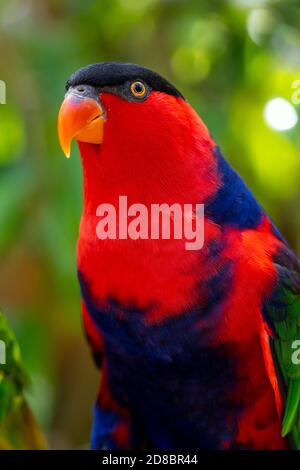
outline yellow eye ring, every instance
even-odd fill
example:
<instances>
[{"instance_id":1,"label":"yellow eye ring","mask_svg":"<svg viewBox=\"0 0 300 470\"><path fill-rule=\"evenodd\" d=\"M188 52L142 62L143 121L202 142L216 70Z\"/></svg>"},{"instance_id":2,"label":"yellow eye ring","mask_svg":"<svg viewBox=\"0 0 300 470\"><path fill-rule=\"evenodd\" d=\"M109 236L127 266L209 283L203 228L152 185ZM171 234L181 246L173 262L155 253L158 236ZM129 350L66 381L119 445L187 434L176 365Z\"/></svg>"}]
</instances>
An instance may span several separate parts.
<instances>
[{"instance_id":1,"label":"yellow eye ring","mask_svg":"<svg viewBox=\"0 0 300 470\"><path fill-rule=\"evenodd\" d=\"M130 87L130 90L133 96L140 98L145 96L147 91L146 88L146 87L143 82L139 81L136 81L132 83Z\"/></svg>"}]
</instances>

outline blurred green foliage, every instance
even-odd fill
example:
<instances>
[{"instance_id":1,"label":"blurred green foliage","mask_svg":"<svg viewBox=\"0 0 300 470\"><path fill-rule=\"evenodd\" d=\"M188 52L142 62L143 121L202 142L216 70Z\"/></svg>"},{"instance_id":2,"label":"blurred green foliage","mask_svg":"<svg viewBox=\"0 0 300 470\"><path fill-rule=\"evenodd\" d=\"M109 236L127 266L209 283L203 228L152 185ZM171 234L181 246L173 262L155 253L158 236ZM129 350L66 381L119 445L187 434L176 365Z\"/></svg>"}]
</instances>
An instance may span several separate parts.
<instances>
[{"instance_id":1,"label":"blurred green foliage","mask_svg":"<svg viewBox=\"0 0 300 470\"><path fill-rule=\"evenodd\" d=\"M1 355L0 382L0 449L32 449L41 450L47 448L45 439L25 399L24 392L30 385L30 381L25 372L22 362L20 350L17 341L4 316L0 310L0 327Z\"/></svg>"},{"instance_id":2,"label":"blurred green foliage","mask_svg":"<svg viewBox=\"0 0 300 470\"><path fill-rule=\"evenodd\" d=\"M0 77L7 84L6 104L0 107L0 303L6 311L20 341L25 364L33 380L33 389L29 398L54 448L86 446L89 438L90 412L98 381L81 330L79 295L76 277L75 249L81 206L81 172L79 158L64 159L57 140L56 127L57 112L63 96L66 79L76 69L89 63L105 60L121 60L139 63L159 71L178 87L201 115L226 156L240 173L272 216L294 248L300 252L300 219L299 215L300 189L300 147L299 124L286 131L275 131L264 119L264 107L273 97L282 97L291 103L293 81L300 79L300 6L298 0L78 0L3 0L0 4L0 34L1 54ZM299 113L300 105L293 108Z\"/></svg>"}]
</instances>

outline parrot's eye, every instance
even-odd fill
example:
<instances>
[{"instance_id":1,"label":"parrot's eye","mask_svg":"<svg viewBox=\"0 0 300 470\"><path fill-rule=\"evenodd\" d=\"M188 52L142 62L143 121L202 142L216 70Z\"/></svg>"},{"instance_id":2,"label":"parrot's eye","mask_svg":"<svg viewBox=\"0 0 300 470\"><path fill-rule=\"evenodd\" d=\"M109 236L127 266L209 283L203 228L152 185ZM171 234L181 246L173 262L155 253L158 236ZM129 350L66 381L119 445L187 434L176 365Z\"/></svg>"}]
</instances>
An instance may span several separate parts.
<instances>
[{"instance_id":1,"label":"parrot's eye","mask_svg":"<svg viewBox=\"0 0 300 470\"><path fill-rule=\"evenodd\" d=\"M130 87L130 90L133 96L138 98L142 98L146 95L147 91L146 87L143 82L139 81L136 81L132 83Z\"/></svg>"}]
</instances>

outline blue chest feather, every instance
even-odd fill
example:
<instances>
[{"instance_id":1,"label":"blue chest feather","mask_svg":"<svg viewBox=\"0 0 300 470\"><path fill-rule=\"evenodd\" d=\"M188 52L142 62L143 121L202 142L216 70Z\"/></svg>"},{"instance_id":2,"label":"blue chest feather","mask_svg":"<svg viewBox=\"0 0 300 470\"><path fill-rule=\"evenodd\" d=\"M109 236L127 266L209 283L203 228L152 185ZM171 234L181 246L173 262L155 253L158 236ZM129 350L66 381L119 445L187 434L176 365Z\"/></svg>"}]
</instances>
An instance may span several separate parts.
<instances>
[{"instance_id":1,"label":"blue chest feather","mask_svg":"<svg viewBox=\"0 0 300 470\"><path fill-rule=\"evenodd\" d=\"M222 442L231 440L235 430L235 423L228 429L227 415L234 416L237 412L236 407L228 399L234 379L234 361L224 347L212 348L209 342L212 325L220 313L215 303L208 299L205 305L196 308L156 325L148 325L144 320L146 313L132 306L124 307L115 300L109 299L103 307L95 306L89 294L88 287L79 274L82 295L89 312L104 338L105 358L108 370L111 393L117 402L128 409L137 428L142 429L148 440L156 448L217 448L222 446ZM211 283L220 299L223 293L216 278ZM197 322L207 320L207 328L197 328Z\"/></svg>"}]
</instances>

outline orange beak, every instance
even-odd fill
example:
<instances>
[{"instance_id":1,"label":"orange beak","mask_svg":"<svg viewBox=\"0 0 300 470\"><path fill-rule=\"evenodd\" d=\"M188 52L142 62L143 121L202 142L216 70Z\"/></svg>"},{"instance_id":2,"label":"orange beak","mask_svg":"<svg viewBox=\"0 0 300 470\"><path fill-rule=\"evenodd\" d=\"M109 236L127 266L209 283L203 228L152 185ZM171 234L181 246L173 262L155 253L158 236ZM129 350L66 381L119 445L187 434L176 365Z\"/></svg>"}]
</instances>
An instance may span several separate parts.
<instances>
[{"instance_id":1,"label":"orange beak","mask_svg":"<svg viewBox=\"0 0 300 470\"><path fill-rule=\"evenodd\" d=\"M61 106L58 117L58 134L61 147L66 157L69 158L70 156L71 143L74 138L78 141L97 144L101 144L103 141L103 135L105 119L105 114L100 102L97 98L84 95L80 96L80 94L75 90L70 89L67 93L65 98Z\"/></svg>"}]
</instances>

